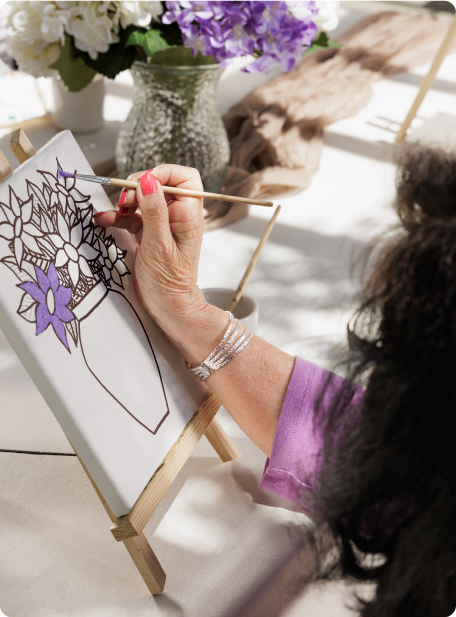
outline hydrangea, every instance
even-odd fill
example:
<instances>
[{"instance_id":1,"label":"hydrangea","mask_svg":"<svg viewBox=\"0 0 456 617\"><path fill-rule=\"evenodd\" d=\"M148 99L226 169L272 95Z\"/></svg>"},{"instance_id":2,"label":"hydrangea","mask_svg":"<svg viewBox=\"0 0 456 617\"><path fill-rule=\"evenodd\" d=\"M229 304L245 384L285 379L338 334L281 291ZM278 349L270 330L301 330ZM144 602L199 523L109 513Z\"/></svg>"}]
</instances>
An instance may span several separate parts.
<instances>
[{"instance_id":1,"label":"hydrangea","mask_svg":"<svg viewBox=\"0 0 456 617\"><path fill-rule=\"evenodd\" d=\"M196 1L166 1L167 12L161 17L164 24L177 23L181 31L184 44L191 48L194 55L199 51L204 55L213 55L216 62L226 67L235 57L253 55L256 59L243 70L248 72L261 71L267 72L278 62L285 72L293 68L296 62L311 45L321 25L327 24L332 25L329 10L318 20L319 8L316 2L311 1L291 2L268 1L224 2Z\"/></svg>"},{"instance_id":2,"label":"hydrangea","mask_svg":"<svg viewBox=\"0 0 456 617\"><path fill-rule=\"evenodd\" d=\"M78 2L70 1L41 2L19 1L7 3L7 53L15 59L20 70L36 76L52 76L57 74L48 67L59 58L66 33L74 37L75 47L81 51L87 52L93 60L97 59L99 53L106 53L111 45L119 41L119 30L130 25L147 26L153 18L157 18L163 11L162 3L158 1L135 2L109 1Z\"/></svg>"},{"instance_id":3,"label":"hydrangea","mask_svg":"<svg viewBox=\"0 0 456 617\"><path fill-rule=\"evenodd\" d=\"M69 6L77 3L67 2L26 2L20 1L7 3L8 14L6 26L7 32L7 53L15 59L20 69L37 77L43 75L52 75L56 72L47 68L59 58L64 38L65 28L75 13L75 8Z\"/></svg>"}]
</instances>

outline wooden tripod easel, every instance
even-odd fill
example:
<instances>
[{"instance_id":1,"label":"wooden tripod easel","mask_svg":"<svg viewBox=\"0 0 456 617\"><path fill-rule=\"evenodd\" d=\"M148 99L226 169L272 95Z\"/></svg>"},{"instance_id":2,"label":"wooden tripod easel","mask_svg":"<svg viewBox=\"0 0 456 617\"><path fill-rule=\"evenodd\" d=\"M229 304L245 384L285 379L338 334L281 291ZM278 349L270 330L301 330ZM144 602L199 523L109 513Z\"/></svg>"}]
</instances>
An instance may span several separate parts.
<instances>
[{"instance_id":1,"label":"wooden tripod easel","mask_svg":"<svg viewBox=\"0 0 456 617\"><path fill-rule=\"evenodd\" d=\"M113 513L93 479L79 457L80 462L110 518L112 522L111 531L115 539L123 542L133 561L151 593L156 595L164 590L166 575L142 531L156 508L202 436L205 435L223 462L227 462L241 456L236 447L215 418L217 412L221 404L213 394L209 393L181 434L128 514L118 518ZM10 146L19 163L23 163L37 152L23 130L19 128L11 134ZM0 150L0 182L12 173L12 169L3 153Z\"/></svg>"},{"instance_id":2,"label":"wooden tripod easel","mask_svg":"<svg viewBox=\"0 0 456 617\"><path fill-rule=\"evenodd\" d=\"M436 77L438 71L445 57L449 51L456 36L456 12L442 43L435 57L427 75L423 79L416 97L408 113L395 138L395 143L400 143L405 136L426 94L431 87Z\"/></svg>"}]
</instances>

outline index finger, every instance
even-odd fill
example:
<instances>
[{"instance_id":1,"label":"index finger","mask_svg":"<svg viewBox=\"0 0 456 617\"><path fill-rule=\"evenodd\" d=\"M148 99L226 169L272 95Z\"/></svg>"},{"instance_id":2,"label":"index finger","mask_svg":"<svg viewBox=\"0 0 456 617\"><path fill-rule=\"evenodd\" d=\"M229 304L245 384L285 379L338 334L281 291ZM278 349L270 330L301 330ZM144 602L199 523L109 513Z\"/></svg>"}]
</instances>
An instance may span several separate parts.
<instances>
[{"instance_id":1,"label":"index finger","mask_svg":"<svg viewBox=\"0 0 456 617\"><path fill-rule=\"evenodd\" d=\"M163 186L173 187L199 191L203 191L203 186L199 172L194 168L170 164L164 164L158 166L152 170L154 176L160 183Z\"/></svg>"}]
</instances>

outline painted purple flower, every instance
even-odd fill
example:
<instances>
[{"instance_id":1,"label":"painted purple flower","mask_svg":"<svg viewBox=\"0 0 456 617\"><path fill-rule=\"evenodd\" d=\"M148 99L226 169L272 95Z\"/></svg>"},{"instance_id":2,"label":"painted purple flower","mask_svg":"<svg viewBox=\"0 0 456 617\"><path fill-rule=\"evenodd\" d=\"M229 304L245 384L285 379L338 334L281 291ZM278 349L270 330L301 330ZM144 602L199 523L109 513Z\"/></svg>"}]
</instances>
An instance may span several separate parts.
<instances>
[{"instance_id":1,"label":"painted purple flower","mask_svg":"<svg viewBox=\"0 0 456 617\"><path fill-rule=\"evenodd\" d=\"M72 290L61 285L54 265L52 262L49 266L47 276L42 269L35 265L35 271L38 283L28 282L20 284L19 287L25 291L37 302L36 317L36 335L42 334L51 323L55 333L64 346L69 350L69 346L66 336L64 323L70 322L74 319L74 315L67 307L72 295Z\"/></svg>"}]
</instances>

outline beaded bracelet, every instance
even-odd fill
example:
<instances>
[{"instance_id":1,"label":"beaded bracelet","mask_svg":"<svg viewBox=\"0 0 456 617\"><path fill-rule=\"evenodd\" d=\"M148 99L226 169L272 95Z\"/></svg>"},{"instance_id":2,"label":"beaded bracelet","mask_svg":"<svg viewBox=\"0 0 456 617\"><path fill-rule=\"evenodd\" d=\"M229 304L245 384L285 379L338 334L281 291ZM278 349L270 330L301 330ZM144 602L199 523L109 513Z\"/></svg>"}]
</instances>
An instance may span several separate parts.
<instances>
[{"instance_id":1,"label":"beaded bracelet","mask_svg":"<svg viewBox=\"0 0 456 617\"><path fill-rule=\"evenodd\" d=\"M237 339L241 325L230 312L226 311L230 317L228 327L221 341L206 359L198 366L193 368L187 363L188 368L200 381L204 381L215 371L228 363L239 353L243 350L254 335L246 330ZM229 337L227 344L224 342Z\"/></svg>"}]
</instances>

